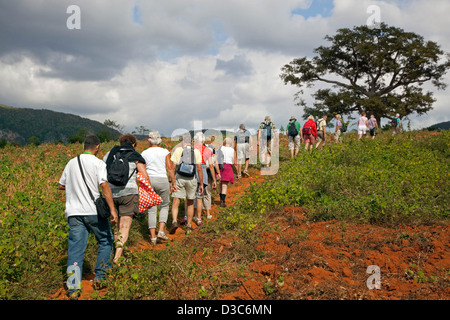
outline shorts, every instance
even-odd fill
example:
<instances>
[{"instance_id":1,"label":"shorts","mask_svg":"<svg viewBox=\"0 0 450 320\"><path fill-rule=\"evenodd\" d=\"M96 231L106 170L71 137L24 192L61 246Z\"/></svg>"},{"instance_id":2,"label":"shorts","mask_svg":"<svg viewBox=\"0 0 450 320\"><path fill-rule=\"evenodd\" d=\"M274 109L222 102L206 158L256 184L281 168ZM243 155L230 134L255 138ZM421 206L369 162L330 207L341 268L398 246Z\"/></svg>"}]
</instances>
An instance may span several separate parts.
<instances>
[{"instance_id":1,"label":"shorts","mask_svg":"<svg viewBox=\"0 0 450 320\"><path fill-rule=\"evenodd\" d=\"M369 129L370 134L372 137L375 136L375 128L371 128L373 129Z\"/></svg>"},{"instance_id":2,"label":"shorts","mask_svg":"<svg viewBox=\"0 0 450 320\"><path fill-rule=\"evenodd\" d=\"M341 130L337 130L334 135L334 138L336 142L339 141L341 133Z\"/></svg>"},{"instance_id":3,"label":"shorts","mask_svg":"<svg viewBox=\"0 0 450 320\"><path fill-rule=\"evenodd\" d=\"M364 124L363 126L358 126L358 134L366 134L367 128Z\"/></svg>"},{"instance_id":4,"label":"shorts","mask_svg":"<svg viewBox=\"0 0 450 320\"><path fill-rule=\"evenodd\" d=\"M323 141L325 141L325 135L324 131L318 131L317 134L317 140L319 143Z\"/></svg>"},{"instance_id":5,"label":"shorts","mask_svg":"<svg viewBox=\"0 0 450 320\"><path fill-rule=\"evenodd\" d=\"M197 180L195 176L193 177L185 177L178 174L177 173L175 178L176 182L176 185L177 191L172 194L172 197L176 198L192 200L196 198L197 186Z\"/></svg>"},{"instance_id":6,"label":"shorts","mask_svg":"<svg viewBox=\"0 0 450 320\"><path fill-rule=\"evenodd\" d=\"M119 217L126 216L132 216L132 217L138 214L139 212L139 195L135 194L133 195L122 196L117 198L113 198L113 201L117 212Z\"/></svg>"},{"instance_id":7,"label":"shorts","mask_svg":"<svg viewBox=\"0 0 450 320\"><path fill-rule=\"evenodd\" d=\"M206 193L206 188L208 185L203 184L203 193L200 194L199 191L200 184L198 183L197 182L196 197L198 199L203 199Z\"/></svg>"},{"instance_id":8,"label":"shorts","mask_svg":"<svg viewBox=\"0 0 450 320\"><path fill-rule=\"evenodd\" d=\"M315 142L315 138L313 134L309 134L311 135L303 135L304 141L306 143L313 143Z\"/></svg>"},{"instance_id":9,"label":"shorts","mask_svg":"<svg viewBox=\"0 0 450 320\"><path fill-rule=\"evenodd\" d=\"M237 159L239 164L243 164L245 161L246 160L250 158L250 147L249 143L238 143L237 146Z\"/></svg>"},{"instance_id":10,"label":"shorts","mask_svg":"<svg viewBox=\"0 0 450 320\"><path fill-rule=\"evenodd\" d=\"M300 135L296 135L295 137L289 136L288 139L288 149L290 150L299 149L300 147L301 140Z\"/></svg>"}]
</instances>

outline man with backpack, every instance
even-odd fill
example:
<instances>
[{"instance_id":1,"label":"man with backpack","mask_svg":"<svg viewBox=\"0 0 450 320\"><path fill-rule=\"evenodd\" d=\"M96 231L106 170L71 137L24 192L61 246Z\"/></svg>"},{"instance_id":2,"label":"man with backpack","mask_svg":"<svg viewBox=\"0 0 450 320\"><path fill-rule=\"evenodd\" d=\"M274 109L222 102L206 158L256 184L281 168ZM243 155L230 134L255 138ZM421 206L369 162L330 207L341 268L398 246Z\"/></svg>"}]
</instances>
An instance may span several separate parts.
<instances>
[{"instance_id":1,"label":"man with backpack","mask_svg":"<svg viewBox=\"0 0 450 320\"><path fill-rule=\"evenodd\" d=\"M393 118L391 122L392 134L393 136L398 133L400 133L402 129L402 125L399 112L398 112L394 118Z\"/></svg>"},{"instance_id":2,"label":"man with backpack","mask_svg":"<svg viewBox=\"0 0 450 320\"><path fill-rule=\"evenodd\" d=\"M334 136L335 142L342 142L342 138L340 136L342 133L346 131L346 126L341 117L341 115L337 114L336 117L336 124Z\"/></svg>"},{"instance_id":3,"label":"man with backpack","mask_svg":"<svg viewBox=\"0 0 450 320\"><path fill-rule=\"evenodd\" d=\"M168 233L174 234L178 226L178 216L179 206L181 199L186 199L186 204L187 228L186 233L188 234L192 232L192 222L194 214L194 199L196 199L196 193L203 194L204 185L200 182L199 186L197 181L203 181L203 171L201 166L202 162L202 156L199 150L191 146L191 134L188 132L183 135L181 145L175 149L171 157L172 164L172 169L174 173L176 184L176 189L173 193L172 212L172 226ZM198 175L198 180L197 179L196 172Z\"/></svg>"},{"instance_id":4,"label":"man with backpack","mask_svg":"<svg viewBox=\"0 0 450 320\"><path fill-rule=\"evenodd\" d=\"M287 126L286 133L288 136L288 149L290 150L291 158L293 158L298 154L302 137L301 129L301 125L300 124L294 116L291 116L291 117Z\"/></svg>"},{"instance_id":5,"label":"man with backpack","mask_svg":"<svg viewBox=\"0 0 450 320\"><path fill-rule=\"evenodd\" d=\"M132 222L139 212L139 187L137 181L137 172L140 172L150 182L146 169L146 161L135 149L137 144L137 140L135 136L131 134L124 134L119 139L119 145L114 147L105 155L103 159L106 164L107 171L108 183L111 189L114 202L119 218L116 231L114 235L116 247L113 263L117 263L123 252L125 244L127 241Z\"/></svg>"},{"instance_id":6,"label":"man with backpack","mask_svg":"<svg viewBox=\"0 0 450 320\"><path fill-rule=\"evenodd\" d=\"M272 151L274 144L278 142L278 136L276 127L271 121L270 116L266 116L264 121L260 125L257 136L257 143L259 147L260 158L263 168L269 169Z\"/></svg>"}]
</instances>

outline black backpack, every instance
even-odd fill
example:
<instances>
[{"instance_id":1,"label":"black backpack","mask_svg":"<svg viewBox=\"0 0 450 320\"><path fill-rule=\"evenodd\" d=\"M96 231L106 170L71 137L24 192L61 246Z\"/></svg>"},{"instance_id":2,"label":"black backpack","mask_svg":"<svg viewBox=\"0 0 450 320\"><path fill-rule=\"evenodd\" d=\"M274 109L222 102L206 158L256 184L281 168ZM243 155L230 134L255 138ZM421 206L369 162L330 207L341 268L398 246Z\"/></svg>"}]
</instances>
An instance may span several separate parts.
<instances>
[{"instance_id":1,"label":"black backpack","mask_svg":"<svg viewBox=\"0 0 450 320\"><path fill-rule=\"evenodd\" d=\"M396 128L398 124L398 119L396 116L391 122L391 126L394 128Z\"/></svg>"},{"instance_id":2,"label":"black backpack","mask_svg":"<svg viewBox=\"0 0 450 320\"><path fill-rule=\"evenodd\" d=\"M347 125L343 120L341 121L342 125L340 128L341 132L343 133L347 131Z\"/></svg>"},{"instance_id":3,"label":"black backpack","mask_svg":"<svg viewBox=\"0 0 450 320\"><path fill-rule=\"evenodd\" d=\"M188 177L194 177L196 173L195 155L193 146L190 149L190 151L187 147L183 147L183 151L181 157L180 163L177 166L177 173L183 176Z\"/></svg>"},{"instance_id":4,"label":"black backpack","mask_svg":"<svg viewBox=\"0 0 450 320\"><path fill-rule=\"evenodd\" d=\"M107 164L107 176L108 182L116 186L125 186L128 182L131 177L136 171L137 169L133 170L133 172L129 175L129 164L128 157L132 154L133 150L127 149L120 149L111 156L113 157L112 162Z\"/></svg>"},{"instance_id":5,"label":"black backpack","mask_svg":"<svg viewBox=\"0 0 450 320\"><path fill-rule=\"evenodd\" d=\"M295 124L295 120L293 123L292 121L289 125L288 131L289 135L290 136L294 137L298 135L298 131Z\"/></svg>"}]
</instances>

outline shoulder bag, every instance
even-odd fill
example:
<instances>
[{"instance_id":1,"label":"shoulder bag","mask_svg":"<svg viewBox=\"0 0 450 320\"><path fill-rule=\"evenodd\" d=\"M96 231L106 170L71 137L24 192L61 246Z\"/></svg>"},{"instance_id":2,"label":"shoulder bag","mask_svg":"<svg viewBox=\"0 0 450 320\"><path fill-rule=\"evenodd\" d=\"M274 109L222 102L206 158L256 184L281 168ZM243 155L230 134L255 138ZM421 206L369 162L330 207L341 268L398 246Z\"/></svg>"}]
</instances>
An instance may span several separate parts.
<instances>
[{"instance_id":1,"label":"shoulder bag","mask_svg":"<svg viewBox=\"0 0 450 320\"><path fill-rule=\"evenodd\" d=\"M81 165L80 156L78 155L77 157L82 177L87 187L90 196L96 207L97 213L99 219L106 219L110 217L111 215L110 209L107 203L105 198L100 194L100 196L96 199L95 200L90 189L86 182L83 170Z\"/></svg>"}]
</instances>

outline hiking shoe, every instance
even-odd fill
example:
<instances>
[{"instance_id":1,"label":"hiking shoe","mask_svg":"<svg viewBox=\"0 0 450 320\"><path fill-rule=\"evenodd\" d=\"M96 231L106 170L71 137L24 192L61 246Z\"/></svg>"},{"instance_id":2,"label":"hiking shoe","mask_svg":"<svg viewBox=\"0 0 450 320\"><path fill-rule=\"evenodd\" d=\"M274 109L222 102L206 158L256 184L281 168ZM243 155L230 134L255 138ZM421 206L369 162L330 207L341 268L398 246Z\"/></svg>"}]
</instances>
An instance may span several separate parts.
<instances>
[{"instance_id":1,"label":"hiking shoe","mask_svg":"<svg viewBox=\"0 0 450 320\"><path fill-rule=\"evenodd\" d=\"M185 234L187 235L191 234L194 229L193 229L191 225L187 225Z\"/></svg>"},{"instance_id":2,"label":"hiking shoe","mask_svg":"<svg viewBox=\"0 0 450 320\"><path fill-rule=\"evenodd\" d=\"M225 208L226 206L225 201L221 201L220 203L220 207L221 207Z\"/></svg>"},{"instance_id":3,"label":"hiking shoe","mask_svg":"<svg viewBox=\"0 0 450 320\"><path fill-rule=\"evenodd\" d=\"M157 239L161 240L165 240L165 241L169 240L169 239L164 232L158 232Z\"/></svg>"},{"instance_id":4,"label":"hiking shoe","mask_svg":"<svg viewBox=\"0 0 450 320\"><path fill-rule=\"evenodd\" d=\"M187 223L187 217L186 216L180 221L180 225L184 225L183 226Z\"/></svg>"},{"instance_id":5,"label":"hiking shoe","mask_svg":"<svg viewBox=\"0 0 450 320\"><path fill-rule=\"evenodd\" d=\"M212 219L213 216L210 214L208 215L207 216L208 221L209 220Z\"/></svg>"},{"instance_id":6,"label":"hiking shoe","mask_svg":"<svg viewBox=\"0 0 450 320\"><path fill-rule=\"evenodd\" d=\"M157 238L150 238L150 243L152 246L156 246L157 242Z\"/></svg>"},{"instance_id":7,"label":"hiking shoe","mask_svg":"<svg viewBox=\"0 0 450 320\"><path fill-rule=\"evenodd\" d=\"M247 170L244 170L243 173L244 176L249 177L250 177L250 176Z\"/></svg>"},{"instance_id":8,"label":"hiking shoe","mask_svg":"<svg viewBox=\"0 0 450 320\"><path fill-rule=\"evenodd\" d=\"M69 299L72 300L78 300L78 298L79 298L81 294L81 290L79 289L75 289L77 290L69 290L68 295Z\"/></svg>"},{"instance_id":9,"label":"hiking shoe","mask_svg":"<svg viewBox=\"0 0 450 320\"><path fill-rule=\"evenodd\" d=\"M193 217L193 220L196 224L198 226L202 225L202 220L196 217Z\"/></svg>"},{"instance_id":10,"label":"hiking shoe","mask_svg":"<svg viewBox=\"0 0 450 320\"><path fill-rule=\"evenodd\" d=\"M178 227L178 223L176 221L172 223L172 226L169 231L169 234L174 234Z\"/></svg>"}]
</instances>

